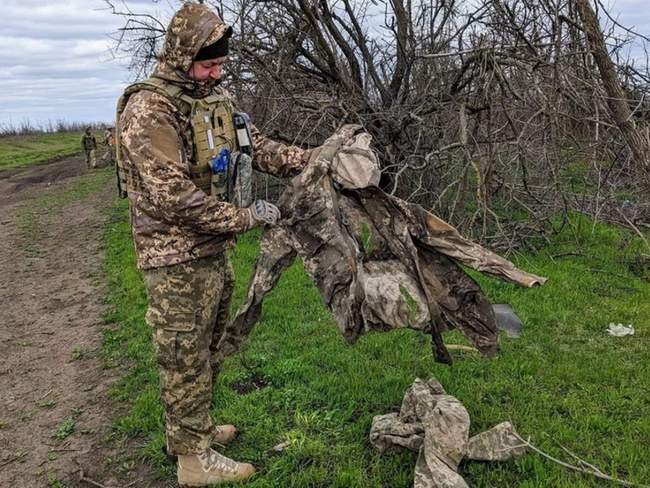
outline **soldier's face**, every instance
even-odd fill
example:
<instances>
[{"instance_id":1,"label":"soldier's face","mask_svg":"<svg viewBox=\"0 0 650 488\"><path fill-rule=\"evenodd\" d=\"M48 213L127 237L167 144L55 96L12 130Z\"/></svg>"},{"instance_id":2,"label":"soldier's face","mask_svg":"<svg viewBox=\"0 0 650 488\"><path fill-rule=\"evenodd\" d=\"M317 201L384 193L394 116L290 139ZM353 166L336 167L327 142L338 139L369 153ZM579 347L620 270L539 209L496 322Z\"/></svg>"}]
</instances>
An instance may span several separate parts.
<instances>
[{"instance_id":1,"label":"soldier's face","mask_svg":"<svg viewBox=\"0 0 650 488\"><path fill-rule=\"evenodd\" d=\"M216 81L220 80L222 76L222 69L228 57L221 57L207 60L194 61L189 71L189 77L197 81L215 80Z\"/></svg>"}]
</instances>

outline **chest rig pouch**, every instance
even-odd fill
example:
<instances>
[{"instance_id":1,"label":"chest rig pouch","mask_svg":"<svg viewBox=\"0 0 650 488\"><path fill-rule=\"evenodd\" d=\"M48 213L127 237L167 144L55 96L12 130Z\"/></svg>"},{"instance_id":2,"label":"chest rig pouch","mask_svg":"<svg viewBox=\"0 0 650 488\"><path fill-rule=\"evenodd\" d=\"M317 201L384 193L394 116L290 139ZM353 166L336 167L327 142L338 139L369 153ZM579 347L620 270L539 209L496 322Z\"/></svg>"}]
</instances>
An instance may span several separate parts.
<instances>
[{"instance_id":1,"label":"chest rig pouch","mask_svg":"<svg viewBox=\"0 0 650 488\"><path fill-rule=\"evenodd\" d=\"M237 160L238 146L233 120L233 108L229 100L222 96L216 95L211 95L205 98L192 101L190 117L195 156L195 160L190 163L190 177L195 184L206 192L225 200L229 200L229 183L236 173L235 165Z\"/></svg>"},{"instance_id":2,"label":"chest rig pouch","mask_svg":"<svg viewBox=\"0 0 650 488\"><path fill-rule=\"evenodd\" d=\"M247 114L235 112L230 99L225 95L213 94L201 99L195 99L184 93L181 88L158 78L153 77L128 87L118 102L116 130L116 150L118 189L120 196L125 197L128 191L138 190L139 178L134 168L127 168L121 156L120 143L119 119L131 94L144 89L156 92L170 100L178 110L190 120L193 154L188 163L190 179L200 189L225 201L230 201L240 206L248 206L252 200L251 191L252 165L253 150L250 135L250 123Z\"/></svg>"}]
</instances>

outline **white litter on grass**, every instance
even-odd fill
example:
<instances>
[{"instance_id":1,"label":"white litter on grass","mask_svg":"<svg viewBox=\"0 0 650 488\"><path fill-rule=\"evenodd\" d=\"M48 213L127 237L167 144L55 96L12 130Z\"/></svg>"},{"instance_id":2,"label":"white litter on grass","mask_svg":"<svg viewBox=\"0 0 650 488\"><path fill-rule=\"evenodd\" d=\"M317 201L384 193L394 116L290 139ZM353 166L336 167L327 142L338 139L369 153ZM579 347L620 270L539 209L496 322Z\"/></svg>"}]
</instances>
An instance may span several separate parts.
<instances>
[{"instance_id":1,"label":"white litter on grass","mask_svg":"<svg viewBox=\"0 0 650 488\"><path fill-rule=\"evenodd\" d=\"M290 441L285 441L273 447L272 450L273 451L277 453L281 453L289 447L291 446L292 442Z\"/></svg>"},{"instance_id":2,"label":"white litter on grass","mask_svg":"<svg viewBox=\"0 0 650 488\"><path fill-rule=\"evenodd\" d=\"M610 323L606 331L611 335L617 337L622 337L630 335L634 335L635 331L634 327L630 324L627 325Z\"/></svg>"}]
</instances>

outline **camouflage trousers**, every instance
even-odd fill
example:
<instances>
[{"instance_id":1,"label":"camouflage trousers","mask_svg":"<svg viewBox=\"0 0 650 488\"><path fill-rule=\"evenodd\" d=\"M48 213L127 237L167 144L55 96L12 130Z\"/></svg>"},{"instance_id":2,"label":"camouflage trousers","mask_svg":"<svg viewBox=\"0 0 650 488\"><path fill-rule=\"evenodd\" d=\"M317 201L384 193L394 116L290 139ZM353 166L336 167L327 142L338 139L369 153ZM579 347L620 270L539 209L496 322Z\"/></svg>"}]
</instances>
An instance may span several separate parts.
<instances>
[{"instance_id":1,"label":"camouflage trousers","mask_svg":"<svg viewBox=\"0 0 650 488\"><path fill-rule=\"evenodd\" d=\"M88 168L95 168L96 166L96 150L94 149L87 149L83 152L85 152L85 158L86 164Z\"/></svg>"},{"instance_id":2,"label":"camouflage trousers","mask_svg":"<svg viewBox=\"0 0 650 488\"><path fill-rule=\"evenodd\" d=\"M114 160L113 150L111 146L107 146L101 158L102 164L107 164L105 165L114 164L115 158Z\"/></svg>"},{"instance_id":3,"label":"camouflage trousers","mask_svg":"<svg viewBox=\"0 0 650 488\"><path fill-rule=\"evenodd\" d=\"M234 282L234 275L230 261L225 253L180 264L143 271L149 302L146 320L153 330L153 341L160 374L161 400L165 409L167 446L170 453L177 455L202 452L208 448L216 431L210 415L213 379L217 371L216 362L213 369L212 358L216 353L216 345L225 328L228 317Z\"/></svg>"}]
</instances>

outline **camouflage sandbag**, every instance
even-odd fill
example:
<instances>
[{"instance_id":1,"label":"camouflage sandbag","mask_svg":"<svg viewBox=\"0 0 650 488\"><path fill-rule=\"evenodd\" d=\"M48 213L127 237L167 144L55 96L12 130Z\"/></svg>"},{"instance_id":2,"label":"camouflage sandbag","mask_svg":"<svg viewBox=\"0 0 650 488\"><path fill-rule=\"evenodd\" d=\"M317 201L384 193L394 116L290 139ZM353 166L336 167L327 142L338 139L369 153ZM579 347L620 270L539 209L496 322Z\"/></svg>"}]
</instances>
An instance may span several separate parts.
<instances>
[{"instance_id":1,"label":"camouflage sandbag","mask_svg":"<svg viewBox=\"0 0 650 488\"><path fill-rule=\"evenodd\" d=\"M503 461L525 454L526 450L511 424L507 422L502 423L490 430L469 438L470 418L466 409L455 397L448 395L436 379L432 378L426 382L417 378L405 394L399 414L392 413L374 417L370 432L370 443L382 453L394 448L406 448L419 453L414 473L414 488L464 488L468 486L457 470L462 459L488 461Z\"/></svg>"}]
</instances>

